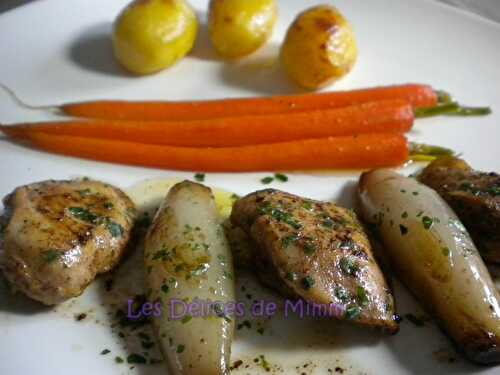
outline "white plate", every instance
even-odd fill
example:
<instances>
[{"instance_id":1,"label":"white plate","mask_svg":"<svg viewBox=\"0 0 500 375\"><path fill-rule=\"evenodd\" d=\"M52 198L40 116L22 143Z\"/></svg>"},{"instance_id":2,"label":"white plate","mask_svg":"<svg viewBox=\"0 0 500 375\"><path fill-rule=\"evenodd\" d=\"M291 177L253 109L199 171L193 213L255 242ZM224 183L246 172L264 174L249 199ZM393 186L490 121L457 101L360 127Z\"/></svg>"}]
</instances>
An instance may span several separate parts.
<instances>
[{"instance_id":1,"label":"white plate","mask_svg":"<svg viewBox=\"0 0 500 375\"><path fill-rule=\"evenodd\" d=\"M132 78L123 74L112 59L108 37L112 20L127 1L118 0L44 0L0 15L0 80L27 102L38 105L102 98L143 99L188 99L262 95L294 92L274 63L276 52L287 26L299 11L313 4L306 0L280 0L280 21L271 44L250 59L237 64L223 64L216 60L209 46L203 28L195 51L186 59L168 71L147 78ZM450 91L462 102L500 108L500 72L498 68L500 25L429 1L395 0L337 0L336 4L353 23L358 38L360 58L353 72L334 88L341 89L409 82L424 82ZM292 319L277 316L267 322L254 322L251 330L237 330L232 359L245 362L235 373L248 374L269 373L252 360L263 353L272 367L271 373L300 374L325 374L339 366L349 373L389 374L430 373L450 374L470 372L498 373L498 369L475 367L455 354L448 341L431 322L419 329L404 320L399 334L393 337L333 322ZM162 366L140 366L130 369L128 365L114 363L114 356L126 357L138 342L134 335L124 341L109 324L109 300L100 280L89 288L82 297L54 309L45 309L20 296L10 296L3 286L0 291L0 375L34 374L162 374ZM19 185L50 178L59 179L88 175L126 188L147 178L174 176L192 178L192 174L120 166L55 156L23 148L0 139L0 196L5 195ZM479 169L500 171L499 117L496 113L486 118L441 118L419 122L410 137L415 140L447 146L462 152L465 158ZM357 174L344 173L330 176L291 174L289 183L272 186L318 199L335 199L346 205L350 204ZM263 187L258 180L266 173L241 175L209 174L205 183L243 194ZM0 93L0 121L7 122L49 119L50 115L42 111L28 111L18 108L7 96ZM398 285L396 294L400 314L420 311L412 298ZM249 276L241 276L255 297L279 298L259 289ZM191 0L201 16L205 15L206 1ZM74 314L86 312L89 316L81 322L75 322ZM140 284L126 277L129 285L123 287L140 289ZM128 277L127 267L136 268L130 261L118 272ZM263 323L266 329L263 335L257 334L257 325ZM444 360L449 353L457 360L453 364ZM106 348L112 351L107 355L98 354Z\"/></svg>"}]
</instances>

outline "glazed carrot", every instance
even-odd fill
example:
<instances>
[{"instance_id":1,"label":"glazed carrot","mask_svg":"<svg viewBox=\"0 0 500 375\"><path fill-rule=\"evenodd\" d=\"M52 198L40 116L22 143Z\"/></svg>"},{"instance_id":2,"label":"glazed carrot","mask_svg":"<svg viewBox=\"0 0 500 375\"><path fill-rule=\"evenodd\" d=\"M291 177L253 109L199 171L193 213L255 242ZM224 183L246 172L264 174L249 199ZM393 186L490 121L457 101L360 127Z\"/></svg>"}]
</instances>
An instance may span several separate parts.
<instances>
[{"instance_id":1,"label":"glazed carrot","mask_svg":"<svg viewBox=\"0 0 500 375\"><path fill-rule=\"evenodd\" d=\"M223 148L191 148L142 144L128 142L55 135L36 132L32 132L13 139L25 142L33 147L54 153L108 162L180 170L219 172L269 171L286 170L336 169L357 168L372 168L401 165L409 159L409 144L402 134L368 134L356 136L336 137L261 145Z\"/></svg>"},{"instance_id":2,"label":"glazed carrot","mask_svg":"<svg viewBox=\"0 0 500 375\"><path fill-rule=\"evenodd\" d=\"M7 134L20 136L31 131L70 136L119 140L141 143L196 147L223 147L282 142L296 140L370 133L403 133L409 131L413 124L413 108L404 101L382 101L337 109L289 114L277 114L261 116L252 116L180 122L161 122L107 121L101 120L22 124L11 126L0 126L0 130Z\"/></svg>"},{"instance_id":3,"label":"glazed carrot","mask_svg":"<svg viewBox=\"0 0 500 375\"><path fill-rule=\"evenodd\" d=\"M410 103L414 108L421 107L434 107L438 102L438 95L429 85L413 84L371 88L348 91L282 96L231 99L200 101L151 101L141 102L119 101L97 101L67 104L60 106L62 112L71 116L99 119L118 120L156 121L177 121L196 120L214 118L299 112L311 110L323 110L382 100L404 100Z\"/></svg>"}]
</instances>

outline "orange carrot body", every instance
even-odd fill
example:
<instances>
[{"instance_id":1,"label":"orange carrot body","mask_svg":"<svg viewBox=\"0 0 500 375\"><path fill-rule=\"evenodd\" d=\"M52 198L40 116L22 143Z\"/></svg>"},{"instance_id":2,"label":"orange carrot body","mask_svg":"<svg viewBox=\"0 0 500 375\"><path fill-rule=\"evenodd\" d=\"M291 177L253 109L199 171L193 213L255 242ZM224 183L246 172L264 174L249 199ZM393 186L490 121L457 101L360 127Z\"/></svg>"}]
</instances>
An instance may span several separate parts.
<instances>
[{"instance_id":1,"label":"orange carrot body","mask_svg":"<svg viewBox=\"0 0 500 375\"><path fill-rule=\"evenodd\" d=\"M336 109L288 114L280 114L179 122L102 121L82 121L28 124L0 128L4 132L11 135L27 133L34 131L59 135L118 140L140 143L196 147L221 147L283 142L303 139L324 138L332 136L342 136L371 133L404 133L411 129L414 118L412 106L403 101L383 101Z\"/></svg>"},{"instance_id":2,"label":"orange carrot body","mask_svg":"<svg viewBox=\"0 0 500 375\"><path fill-rule=\"evenodd\" d=\"M341 169L356 168L374 168L400 165L407 161L409 154L408 142L404 136L399 134L376 134L307 140L261 145L223 148L191 148L142 144L127 142L46 134L37 132L32 132L18 139L42 150L60 154L102 161L168 169L215 172L275 171L282 170Z\"/></svg>"},{"instance_id":3,"label":"orange carrot body","mask_svg":"<svg viewBox=\"0 0 500 375\"><path fill-rule=\"evenodd\" d=\"M177 121L196 120L214 118L287 113L337 108L364 103L382 100L405 100L414 107L431 107L437 105L438 97L436 93L430 86L418 84L408 84L403 85L344 91L297 95L265 97L230 99L202 101L151 101L141 102L119 101L97 101L65 104L60 107L63 113L72 116L97 119L120 120L153 121Z\"/></svg>"}]
</instances>

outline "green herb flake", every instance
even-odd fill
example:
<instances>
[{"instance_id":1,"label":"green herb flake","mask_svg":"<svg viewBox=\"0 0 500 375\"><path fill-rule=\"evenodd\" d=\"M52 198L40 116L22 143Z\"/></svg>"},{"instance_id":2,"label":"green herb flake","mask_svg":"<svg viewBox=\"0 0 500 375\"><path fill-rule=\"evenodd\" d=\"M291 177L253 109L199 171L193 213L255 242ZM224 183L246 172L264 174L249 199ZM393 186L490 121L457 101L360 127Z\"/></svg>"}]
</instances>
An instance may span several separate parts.
<instances>
[{"instance_id":1,"label":"green herb flake","mask_svg":"<svg viewBox=\"0 0 500 375\"><path fill-rule=\"evenodd\" d=\"M170 260L171 256L171 252L165 248L162 248L162 249L158 251L153 254L152 259L153 261L158 260L164 261L169 260Z\"/></svg>"},{"instance_id":2,"label":"green herb flake","mask_svg":"<svg viewBox=\"0 0 500 375\"><path fill-rule=\"evenodd\" d=\"M122 363L124 362L123 358L122 358L118 356L115 357L115 362L118 363Z\"/></svg>"},{"instance_id":3,"label":"green herb flake","mask_svg":"<svg viewBox=\"0 0 500 375\"><path fill-rule=\"evenodd\" d=\"M186 315L182 318L181 323L184 324L185 324L192 320L192 316L190 315Z\"/></svg>"},{"instance_id":4,"label":"green herb flake","mask_svg":"<svg viewBox=\"0 0 500 375\"><path fill-rule=\"evenodd\" d=\"M332 218L328 217L324 219L321 224L322 224L322 226L329 229L334 227L335 223L335 222Z\"/></svg>"},{"instance_id":5,"label":"green herb flake","mask_svg":"<svg viewBox=\"0 0 500 375\"><path fill-rule=\"evenodd\" d=\"M110 210L114 208L114 207L113 203L109 202L105 202L107 203L104 203L103 207L106 209Z\"/></svg>"},{"instance_id":6,"label":"green herb flake","mask_svg":"<svg viewBox=\"0 0 500 375\"><path fill-rule=\"evenodd\" d=\"M447 257L449 257L451 254L451 252L449 248L447 247L443 247L442 250L442 254Z\"/></svg>"},{"instance_id":7,"label":"green herb flake","mask_svg":"<svg viewBox=\"0 0 500 375\"><path fill-rule=\"evenodd\" d=\"M294 282L297 281L298 277L297 273L293 272L287 272L286 276L285 276L287 280L292 281L290 282Z\"/></svg>"},{"instance_id":8,"label":"green herb flake","mask_svg":"<svg viewBox=\"0 0 500 375\"><path fill-rule=\"evenodd\" d=\"M271 216L276 220L280 222L283 222L291 226L293 229L298 230L302 228L302 225L294 219L292 215L278 208L274 208L270 206L264 206L266 207L261 207L259 210L261 214L269 215Z\"/></svg>"},{"instance_id":9,"label":"green herb flake","mask_svg":"<svg viewBox=\"0 0 500 375\"><path fill-rule=\"evenodd\" d=\"M429 230L432 226L434 222L435 221L431 218L427 216L423 216L422 218L422 222L424 227L424 229Z\"/></svg>"},{"instance_id":10,"label":"green herb flake","mask_svg":"<svg viewBox=\"0 0 500 375\"><path fill-rule=\"evenodd\" d=\"M133 353L134 354L130 354L127 358L127 362L130 364L143 364L147 363L147 361L145 357L139 354Z\"/></svg>"},{"instance_id":11,"label":"green herb flake","mask_svg":"<svg viewBox=\"0 0 500 375\"><path fill-rule=\"evenodd\" d=\"M98 217L98 216L92 213L88 210L80 207L71 207L67 209L69 211L71 215L80 220L83 221L91 223L95 223L97 221Z\"/></svg>"},{"instance_id":12,"label":"green herb flake","mask_svg":"<svg viewBox=\"0 0 500 375\"><path fill-rule=\"evenodd\" d=\"M358 304L364 307L364 306L368 305L369 301L366 291L363 287L359 286L357 288L357 296Z\"/></svg>"},{"instance_id":13,"label":"green herb flake","mask_svg":"<svg viewBox=\"0 0 500 375\"><path fill-rule=\"evenodd\" d=\"M419 194L419 192L417 191L415 191L411 193L415 196L418 196Z\"/></svg>"},{"instance_id":14,"label":"green herb flake","mask_svg":"<svg viewBox=\"0 0 500 375\"><path fill-rule=\"evenodd\" d=\"M349 276L355 276L359 271L359 266L356 261L355 261L349 257L345 257L340 260L339 264L341 269L343 273Z\"/></svg>"},{"instance_id":15,"label":"green herb flake","mask_svg":"<svg viewBox=\"0 0 500 375\"><path fill-rule=\"evenodd\" d=\"M123 236L125 231L123 227L119 224L113 221L109 220L107 220L105 225L107 229L113 238L118 238Z\"/></svg>"},{"instance_id":16,"label":"green herb flake","mask_svg":"<svg viewBox=\"0 0 500 375\"><path fill-rule=\"evenodd\" d=\"M271 183L275 180L273 179L275 178L269 176L265 177L260 180L262 184L265 184L266 185Z\"/></svg>"},{"instance_id":17,"label":"green herb flake","mask_svg":"<svg viewBox=\"0 0 500 375\"><path fill-rule=\"evenodd\" d=\"M203 173L197 173L194 175L194 179L198 182L204 182L205 180L205 174Z\"/></svg>"},{"instance_id":18,"label":"green herb flake","mask_svg":"<svg viewBox=\"0 0 500 375\"><path fill-rule=\"evenodd\" d=\"M106 355L110 353L111 351L109 349L106 349L102 350L100 354L102 355Z\"/></svg>"},{"instance_id":19,"label":"green herb flake","mask_svg":"<svg viewBox=\"0 0 500 375\"><path fill-rule=\"evenodd\" d=\"M161 287L161 291L166 294L169 293L170 288L169 287L168 285L164 284Z\"/></svg>"},{"instance_id":20,"label":"green herb flake","mask_svg":"<svg viewBox=\"0 0 500 375\"><path fill-rule=\"evenodd\" d=\"M401 224L399 226L400 232L402 236L407 235L408 231L408 228L405 226Z\"/></svg>"},{"instance_id":21,"label":"green herb flake","mask_svg":"<svg viewBox=\"0 0 500 375\"><path fill-rule=\"evenodd\" d=\"M91 190L87 188L88 189L78 190L77 189L77 193L81 196L84 197L89 195L91 194Z\"/></svg>"},{"instance_id":22,"label":"green herb flake","mask_svg":"<svg viewBox=\"0 0 500 375\"><path fill-rule=\"evenodd\" d=\"M359 317L361 313L361 310L359 306L353 305L351 305L347 307L344 314L344 318L348 320L353 320Z\"/></svg>"},{"instance_id":23,"label":"green herb flake","mask_svg":"<svg viewBox=\"0 0 500 375\"><path fill-rule=\"evenodd\" d=\"M176 353L179 354L183 353L185 349L185 345L179 344L181 345L178 345L176 349Z\"/></svg>"},{"instance_id":24,"label":"green herb flake","mask_svg":"<svg viewBox=\"0 0 500 375\"><path fill-rule=\"evenodd\" d=\"M406 211L402 213L401 217L404 219L408 218L408 211L407 213Z\"/></svg>"},{"instance_id":25,"label":"green herb flake","mask_svg":"<svg viewBox=\"0 0 500 375\"><path fill-rule=\"evenodd\" d=\"M62 253L56 250L48 250L41 253L43 261L47 263L52 263L57 260L59 259L62 254Z\"/></svg>"},{"instance_id":26,"label":"green herb flake","mask_svg":"<svg viewBox=\"0 0 500 375\"><path fill-rule=\"evenodd\" d=\"M340 287L336 287L334 292L336 297L343 303L344 303L348 302L351 298L351 296L348 290L343 287L339 286Z\"/></svg>"},{"instance_id":27,"label":"green herb flake","mask_svg":"<svg viewBox=\"0 0 500 375\"><path fill-rule=\"evenodd\" d=\"M274 176L276 179L277 180L281 182L287 182L289 180L288 176L287 176L284 174L280 173L276 173Z\"/></svg>"},{"instance_id":28,"label":"green herb flake","mask_svg":"<svg viewBox=\"0 0 500 375\"><path fill-rule=\"evenodd\" d=\"M315 285L315 281L312 277L308 276L307 276L302 279L302 285L305 290L309 290Z\"/></svg>"},{"instance_id":29,"label":"green herb flake","mask_svg":"<svg viewBox=\"0 0 500 375\"><path fill-rule=\"evenodd\" d=\"M303 246L304 252L305 254L310 255L316 252L317 249L315 244L311 241L306 241Z\"/></svg>"},{"instance_id":30,"label":"green herb flake","mask_svg":"<svg viewBox=\"0 0 500 375\"><path fill-rule=\"evenodd\" d=\"M299 240L299 236L297 235L290 235L288 236L287 236L282 239L282 244L284 248L288 248L291 245L295 243Z\"/></svg>"},{"instance_id":31,"label":"green herb flake","mask_svg":"<svg viewBox=\"0 0 500 375\"><path fill-rule=\"evenodd\" d=\"M265 330L263 329L265 328L258 328L257 331L260 335L263 335Z\"/></svg>"},{"instance_id":32,"label":"green herb flake","mask_svg":"<svg viewBox=\"0 0 500 375\"><path fill-rule=\"evenodd\" d=\"M307 210L309 211L313 209L313 206L311 202L309 201L305 201L302 203L302 207Z\"/></svg>"}]
</instances>

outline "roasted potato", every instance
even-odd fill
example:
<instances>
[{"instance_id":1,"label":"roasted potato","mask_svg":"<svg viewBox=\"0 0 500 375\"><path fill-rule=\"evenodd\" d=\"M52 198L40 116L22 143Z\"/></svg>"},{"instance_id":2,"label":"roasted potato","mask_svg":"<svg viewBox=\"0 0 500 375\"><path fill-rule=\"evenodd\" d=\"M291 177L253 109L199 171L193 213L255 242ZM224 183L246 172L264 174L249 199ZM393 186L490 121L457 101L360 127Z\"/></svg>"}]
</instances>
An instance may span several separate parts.
<instances>
[{"instance_id":1,"label":"roasted potato","mask_svg":"<svg viewBox=\"0 0 500 375\"><path fill-rule=\"evenodd\" d=\"M284 42L281 49L281 60L289 77L299 85L309 89L317 89L341 78L351 71L357 59L357 47L353 31L350 24L335 7L327 5L321 5L307 10L300 14L289 28Z\"/></svg>"},{"instance_id":2,"label":"roasted potato","mask_svg":"<svg viewBox=\"0 0 500 375\"><path fill-rule=\"evenodd\" d=\"M195 14L191 7L183 0L135 0L125 8L115 21L112 38L114 53L120 64L126 69L132 73L139 75L151 74L169 67L181 59L192 49L198 31L198 22Z\"/></svg>"},{"instance_id":3,"label":"roasted potato","mask_svg":"<svg viewBox=\"0 0 500 375\"><path fill-rule=\"evenodd\" d=\"M237 58L245 56L253 52L263 45L271 36L277 17L277 7L274 0L211 0L209 12L209 32L212 43L217 52L224 58Z\"/></svg>"}]
</instances>

